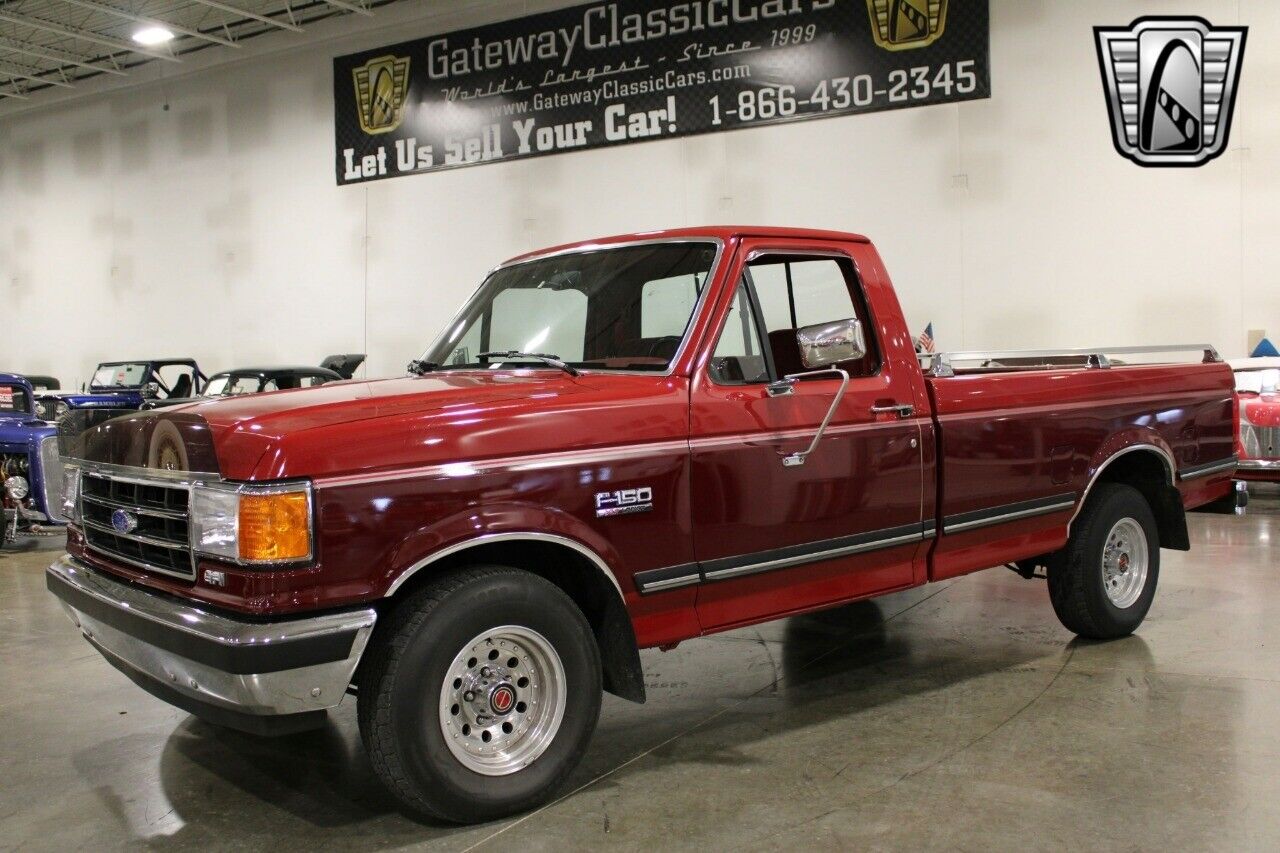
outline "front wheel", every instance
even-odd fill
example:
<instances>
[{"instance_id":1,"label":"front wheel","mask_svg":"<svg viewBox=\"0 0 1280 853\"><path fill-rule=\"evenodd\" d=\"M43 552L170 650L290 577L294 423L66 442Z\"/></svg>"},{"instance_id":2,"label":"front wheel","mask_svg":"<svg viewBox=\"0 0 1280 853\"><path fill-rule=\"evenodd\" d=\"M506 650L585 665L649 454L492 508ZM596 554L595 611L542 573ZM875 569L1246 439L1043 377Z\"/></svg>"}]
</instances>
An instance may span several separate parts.
<instances>
[{"instance_id":1,"label":"front wheel","mask_svg":"<svg viewBox=\"0 0 1280 853\"><path fill-rule=\"evenodd\" d=\"M596 726L601 703L602 681L599 654L591 628L575 603L560 589L540 577L509 567L477 567L449 576L416 592L396 609L370 649L360 680L358 712L361 734L375 770L389 790L412 812L463 823L497 819L539 805L549 798L578 763Z\"/></svg>"},{"instance_id":2,"label":"front wheel","mask_svg":"<svg viewBox=\"0 0 1280 853\"><path fill-rule=\"evenodd\" d=\"M1093 639L1111 639L1129 635L1143 622L1153 600L1159 573L1160 548L1157 524L1149 504L1141 493L1131 486L1103 482L1096 487L1076 521L1068 544L1051 560L1048 569L1048 586L1053 607L1063 625L1078 635Z\"/></svg>"}]
</instances>

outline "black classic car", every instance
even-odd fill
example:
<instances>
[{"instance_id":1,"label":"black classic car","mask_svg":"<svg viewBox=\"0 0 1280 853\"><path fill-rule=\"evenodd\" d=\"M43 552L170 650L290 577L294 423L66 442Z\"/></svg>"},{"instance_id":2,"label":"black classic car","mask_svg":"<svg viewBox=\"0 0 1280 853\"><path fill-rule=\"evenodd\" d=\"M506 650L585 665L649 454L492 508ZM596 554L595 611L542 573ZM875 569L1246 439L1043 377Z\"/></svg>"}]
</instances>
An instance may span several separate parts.
<instances>
[{"instance_id":1,"label":"black classic car","mask_svg":"<svg viewBox=\"0 0 1280 853\"><path fill-rule=\"evenodd\" d=\"M241 395L310 387L351 378L365 358L364 354L331 355L318 366L281 366L240 368L215 374L208 379L199 396L178 398L152 399L143 403L141 409L148 410Z\"/></svg>"}]
</instances>

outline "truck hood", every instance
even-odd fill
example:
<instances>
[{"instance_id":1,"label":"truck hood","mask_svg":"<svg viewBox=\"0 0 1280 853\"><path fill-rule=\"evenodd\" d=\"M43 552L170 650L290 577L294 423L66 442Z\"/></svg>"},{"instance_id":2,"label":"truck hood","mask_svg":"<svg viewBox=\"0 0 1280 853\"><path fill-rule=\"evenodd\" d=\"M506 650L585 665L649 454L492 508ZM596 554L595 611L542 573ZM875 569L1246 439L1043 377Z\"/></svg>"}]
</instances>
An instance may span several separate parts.
<instances>
[{"instance_id":1,"label":"truck hood","mask_svg":"<svg viewBox=\"0 0 1280 853\"><path fill-rule=\"evenodd\" d=\"M88 407L118 407L130 400L140 399L140 391L136 389L124 389L114 392L101 391L97 392L57 391L40 392L36 394L37 399L56 399L65 402L73 408Z\"/></svg>"},{"instance_id":2,"label":"truck hood","mask_svg":"<svg viewBox=\"0 0 1280 853\"><path fill-rule=\"evenodd\" d=\"M581 392L581 388L567 375L474 371L384 380L338 382L316 387L196 402L174 410L202 416L216 430L242 429L274 439L301 431L392 416L407 416L445 411L461 412L478 406L517 402L527 406L532 399L548 399Z\"/></svg>"},{"instance_id":3,"label":"truck hood","mask_svg":"<svg viewBox=\"0 0 1280 853\"><path fill-rule=\"evenodd\" d=\"M9 445L24 444L33 440L38 440L46 436L57 434L57 429L55 425L46 423L27 416L0 416L0 444Z\"/></svg>"},{"instance_id":4,"label":"truck hood","mask_svg":"<svg viewBox=\"0 0 1280 853\"><path fill-rule=\"evenodd\" d=\"M114 464L216 473L229 480L271 480L330 477L489 458L575 450L627 441L670 439L687 435L687 383L683 379L660 376L620 375L571 377L556 371L452 371L402 379L332 383L316 388L267 393L181 405L119 417L84 432L69 456Z\"/></svg>"}]
</instances>

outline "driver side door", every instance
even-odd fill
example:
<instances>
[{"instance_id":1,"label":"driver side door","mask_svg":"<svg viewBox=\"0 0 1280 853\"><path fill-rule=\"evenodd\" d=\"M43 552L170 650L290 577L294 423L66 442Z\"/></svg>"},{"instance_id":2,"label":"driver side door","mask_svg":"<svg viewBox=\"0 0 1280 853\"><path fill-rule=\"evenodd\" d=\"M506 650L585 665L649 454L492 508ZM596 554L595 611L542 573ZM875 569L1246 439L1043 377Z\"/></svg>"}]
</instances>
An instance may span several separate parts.
<instances>
[{"instance_id":1,"label":"driver side door","mask_svg":"<svg viewBox=\"0 0 1280 853\"><path fill-rule=\"evenodd\" d=\"M691 492L696 555L704 574L696 605L703 630L714 630L912 585L915 561L931 531L922 519L923 475L921 422L914 412L915 392L906 371L890 371L880 330L871 312L853 258L836 247L776 248L746 242L737 284L712 354L696 371L691 404ZM865 356L838 364L850 376L846 391L833 410L842 380L806 368L796 338L796 329L857 318L865 333ZM832 419L822 439L801 465L784 464L785 457L807 448L830 410ZM799 375L786 393L778 380Z\"/></svg>"}]
</instances>

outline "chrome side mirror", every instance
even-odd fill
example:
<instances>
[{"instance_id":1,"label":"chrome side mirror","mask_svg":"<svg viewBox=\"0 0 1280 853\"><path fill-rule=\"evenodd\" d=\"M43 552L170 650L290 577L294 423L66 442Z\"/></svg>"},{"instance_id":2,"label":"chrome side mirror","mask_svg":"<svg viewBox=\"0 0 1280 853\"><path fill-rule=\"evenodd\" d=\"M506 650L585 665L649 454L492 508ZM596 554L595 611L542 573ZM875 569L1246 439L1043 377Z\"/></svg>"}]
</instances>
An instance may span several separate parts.
<instances>
[{"instance_id":1,"label":"chrome side mirror","mask_svg":"<svg viewBox=\"0 0 1280 853\"><path fill-rule=\"evenodd\" d=\"M140 394L144 400L158 399L161 388L157 382L152 381L145 384L142 388Z\"/></svg>"},{"instance_id":2,"label":"chrome side mirror","mask_svg":"<svg viewBox=\"0 0 1280 853\"><path fill-rule=\"evenodd\" d=\"M861 322L855 318L804 327L796 330L796 337L803 366L807 369L822 368L848 361L862 359L867 353L864 331Z\"/></svg>"}]
</instances>

